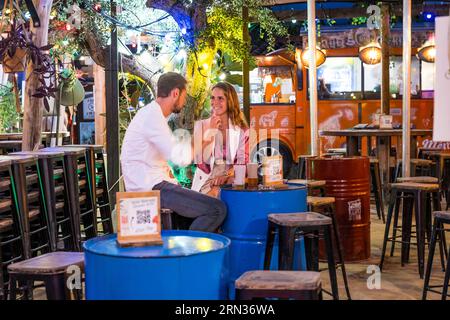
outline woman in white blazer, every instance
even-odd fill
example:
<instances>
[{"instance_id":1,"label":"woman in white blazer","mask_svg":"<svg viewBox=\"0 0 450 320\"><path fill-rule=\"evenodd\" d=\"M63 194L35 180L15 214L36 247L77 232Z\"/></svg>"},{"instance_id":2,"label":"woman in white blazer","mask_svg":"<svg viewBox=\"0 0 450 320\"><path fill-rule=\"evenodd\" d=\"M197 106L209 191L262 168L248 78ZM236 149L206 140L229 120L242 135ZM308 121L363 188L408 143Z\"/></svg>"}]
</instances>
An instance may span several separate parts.
<instances>
[{"instance_id":1,"label":"woman in white blazer","mask_svg":"<svg viewBox=\"0 0 450 320\"><path fill-rule=\"evenodd\" d=\"M227 82L219 82L212 87L211 94L211 117L206 119L197 121L194 126L194 160L197 165L197 169L193 178L192 189L209 195L217 197L220 185L233 182L233 164L246 164L248 161L248 148L249 132L247 123L243 114L240 109L238 96L233 86Z\"/></svg>"}]
</instances>

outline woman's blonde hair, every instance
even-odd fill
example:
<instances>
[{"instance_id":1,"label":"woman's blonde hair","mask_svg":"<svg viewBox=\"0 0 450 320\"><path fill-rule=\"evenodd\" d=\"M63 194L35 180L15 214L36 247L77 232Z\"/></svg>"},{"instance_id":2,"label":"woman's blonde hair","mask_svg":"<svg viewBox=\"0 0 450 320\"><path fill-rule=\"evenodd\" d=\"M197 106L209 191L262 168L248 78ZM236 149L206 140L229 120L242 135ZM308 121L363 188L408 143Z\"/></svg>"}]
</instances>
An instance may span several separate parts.
<instances>
[{"instance_id":1,"label":"woman's blonde hair","mask_svg":"<svg viewBox=\"0 0 450 320\"><path fill-rule=\"evenodd\" d=\"M245 129L249 127L243 113L240 109L239 101L237 93L233 86L229 83L224 81L225 82L219 82L214 85L211 89L211 91L216 88L223 90L225 96L227 100L227 108L228 116L232 123L233 124Z\"/></svg>"}]
</instances>

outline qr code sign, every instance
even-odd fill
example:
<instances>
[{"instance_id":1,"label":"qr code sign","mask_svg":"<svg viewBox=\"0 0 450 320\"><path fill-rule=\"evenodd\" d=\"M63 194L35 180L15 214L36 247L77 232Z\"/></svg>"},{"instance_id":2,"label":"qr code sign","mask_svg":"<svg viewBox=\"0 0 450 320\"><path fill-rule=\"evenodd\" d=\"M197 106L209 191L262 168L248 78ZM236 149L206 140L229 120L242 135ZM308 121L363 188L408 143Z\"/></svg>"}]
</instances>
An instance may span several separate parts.
<instances>
[{"instance_id":1,"label":"qr code sign","mask_svg":"<svg viewBox=\"0 0 450 320\"><path fill-rule=\"evenodd\" d=\"M136 213L136 222L138 225L143 224L147 224L152 222L151 217L151 211L149 210L137 210Z\"/></svg>"}]
</instances>

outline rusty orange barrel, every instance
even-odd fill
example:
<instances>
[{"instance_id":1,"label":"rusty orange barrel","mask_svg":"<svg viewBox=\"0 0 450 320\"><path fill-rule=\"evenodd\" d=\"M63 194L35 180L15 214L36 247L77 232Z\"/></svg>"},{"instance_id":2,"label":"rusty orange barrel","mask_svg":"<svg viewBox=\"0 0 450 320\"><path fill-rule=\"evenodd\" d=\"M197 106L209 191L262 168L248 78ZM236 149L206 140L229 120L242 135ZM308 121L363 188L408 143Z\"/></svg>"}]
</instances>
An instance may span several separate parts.
<instances>
[{"instance_id":1,"label":"rusty orange barrel","mask_svg":"<svg viewBox=\"0 0 450 320\"><path fill-rule=\"evenodd\" d=\"M307 166L306 171L308 179L325 180L326 182L325 190L327 196L335 197L335 213L339 230L339 234L343 249L345 261L356 261L365 260L370 258L370 165L368 157L345 157L343 158L319 158L307 159Z\"/></svg>"}]
</instances>

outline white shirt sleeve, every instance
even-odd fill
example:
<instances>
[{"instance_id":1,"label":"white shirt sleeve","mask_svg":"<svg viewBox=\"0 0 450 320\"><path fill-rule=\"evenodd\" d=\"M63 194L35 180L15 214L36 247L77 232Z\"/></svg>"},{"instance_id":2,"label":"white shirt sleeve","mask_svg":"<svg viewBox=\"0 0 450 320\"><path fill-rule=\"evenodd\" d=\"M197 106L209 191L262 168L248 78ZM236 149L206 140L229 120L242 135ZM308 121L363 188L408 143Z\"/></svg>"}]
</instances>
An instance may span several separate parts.
<instances>
[{"instance_id":1,"label":"white shirt sleeve","mask_svg":"<svg viewBox=\"0 0 450 320\"><path fill-rule=\"evenodd\" d=\"M181 166L186 166L190 164L192 160L191 140L190 135L186 136L189 132L185 130L176 130L174 135L167 123L167 121L157 109L149 110L152 114L146 118L153 122L151 126L144 122L139 123L142 125L140 132L144 135L146 140L151 142L152 144L159 152L166 161L170 161L176 165Z\"/></svg>"}]
</instances>

